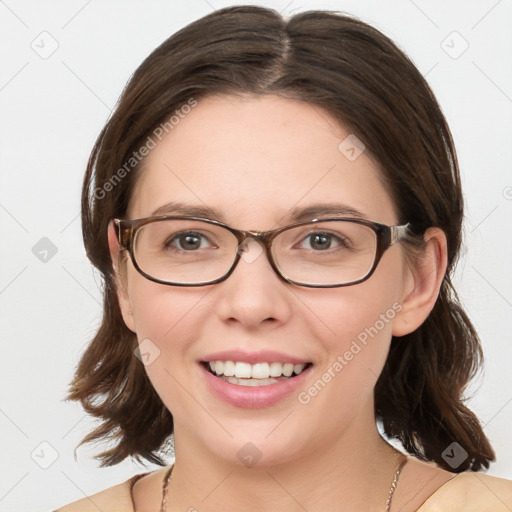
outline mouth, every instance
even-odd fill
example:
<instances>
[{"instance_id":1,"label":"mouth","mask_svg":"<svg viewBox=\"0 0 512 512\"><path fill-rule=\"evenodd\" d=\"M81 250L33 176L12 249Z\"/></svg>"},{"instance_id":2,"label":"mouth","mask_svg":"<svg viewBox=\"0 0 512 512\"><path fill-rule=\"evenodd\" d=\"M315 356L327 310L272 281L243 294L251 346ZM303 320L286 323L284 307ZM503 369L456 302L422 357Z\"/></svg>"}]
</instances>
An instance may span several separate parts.
<instances>
[{"instance_id":1,"label":"mouth","mask_svg":"<svg viewBox=\"0 0 512 512\"><path fill-rule=\"evenodd\" d=\"M313 363L309 362L305 364L298 364L274 362L262 362L251 364L246 362L232 361L203 361L200 363L210 374L223 381L240 386L253 387L268 386L283 381L291 380L295 378L311 367Z\"/></svg>"}]
</instances>

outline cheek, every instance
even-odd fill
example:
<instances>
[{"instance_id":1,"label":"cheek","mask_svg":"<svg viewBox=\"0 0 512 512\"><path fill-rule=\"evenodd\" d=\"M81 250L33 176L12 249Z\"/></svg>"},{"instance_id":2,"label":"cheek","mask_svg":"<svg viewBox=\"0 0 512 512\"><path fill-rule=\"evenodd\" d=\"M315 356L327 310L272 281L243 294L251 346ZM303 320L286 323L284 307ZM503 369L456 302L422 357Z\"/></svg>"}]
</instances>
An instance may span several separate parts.
<instances>
[{"instance_id":1,"label":"cheek","mask_svg":"<svg viewBox=\"0 0 512 512\"><path fill-rule=\"evenodd\" d=\"M384 286L366 286L369 281L356 286L338 289L323 290L315 296L303 297L303 302L307 305L309 312L309 325L314 326L318 337L323 340L330 354L343 352L349 349L353 341L357 341L364 345L373 339L387 339L391 336L393 320L401 307L396 300L397 295Z\"/></svg>"},{"instance_id":2,"label":"cheek","mask_svg":"<svg viewBox=\"0 0 512 512\"><path fill-rule=\"evenodd\" d=\"M398 301L398 288L388 281L386 283L375 274L370 280L353 287L325 290L313 297L304 300L310 310L308 324L314 328L314 337L322 343L325 357L319 366L315 389L304 389L304 404L314 399L319 407L327 407L334 402L340 405L339 414L343 414L343 410L355 410L371 396L376 382L385 364L391 340L393 320L401 309L401 305ZM327 393L320 392L324 387L328 389Z\"/></svg>"},{"instance_id":3,"label":"cheek","mask_svg":"<svg viewBox=\"0 0 512 512\"><path fill-rule=\"evenodd\" d=\"M145 279L140 280L136 277L131 282L130 291L131 303L136 334L139 342L139 348L146 372L154 388L169 409L185 415L195 413L190 407L195 403L183 389L183 384L188 389L194 377L195 365L190 364L198 356L195 341L200 338L201 329L205 322L204 316L207 315L202 300L207 291L191 288L178 288L153 283Z\"/></svg>"},{"instance_id":4,"label":"cheek","mask_svg":"<svg viewBox=\"0 0 512 512\"><path fill-rule=\"evenodd\" d=\"M201 325L195 317L203 311L199 306L202 298L208 291L203 289L175 287L154 283L137 274L130 276L128 291L135 324L135 328L139 342L143 339L148 338L159 344L164 344L179 332L183 334L183 330L194 330L194 326Z\"/></svg>"}]
</instances>

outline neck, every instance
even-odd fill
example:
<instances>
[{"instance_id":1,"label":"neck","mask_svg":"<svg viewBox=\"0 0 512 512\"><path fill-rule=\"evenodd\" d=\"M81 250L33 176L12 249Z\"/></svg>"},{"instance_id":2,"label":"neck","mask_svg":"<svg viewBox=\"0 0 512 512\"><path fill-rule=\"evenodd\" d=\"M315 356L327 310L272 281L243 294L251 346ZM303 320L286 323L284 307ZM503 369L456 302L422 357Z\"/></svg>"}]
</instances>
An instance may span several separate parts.
<instances>
[{"instance_id":1,"label":"neck","mask_svg":"<svg viewBox=\"0 0 512 512\"><path fill-rule=\"evenodd\" d=\"M251 467L229 462L216 456L206 447L200 450L179 426L175 429L176 460L170 485L167 512L174 512L186 510L216 511L225 509L293 512L308 510L334 510L342 512L351 510L382 511L384 507L396 469L400 460L395 450L381 438L373 420L363 432L358 421L346 428L343 434L329 440L323 439L312 440L311 448L291 456L284 462L257 464Z\"/></svg>"}]
</instances>

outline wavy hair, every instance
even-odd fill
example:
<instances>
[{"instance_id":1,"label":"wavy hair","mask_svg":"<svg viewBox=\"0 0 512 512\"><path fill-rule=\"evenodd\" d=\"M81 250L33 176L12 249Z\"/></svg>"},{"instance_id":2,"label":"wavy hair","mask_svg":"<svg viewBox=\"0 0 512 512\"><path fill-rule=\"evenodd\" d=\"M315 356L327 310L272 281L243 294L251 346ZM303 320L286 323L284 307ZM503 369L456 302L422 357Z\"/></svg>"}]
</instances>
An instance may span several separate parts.
<instances>
[{"instance_id":1,"label":"wavy hair","mask_svg":"<svg viewBox=\"0 0 512 512\"><path fill-rule=\"evenodd\" d=\"M87 256L103 277L103 315L100 327L80 359L66 399L79 401L87 412L102 421L80 443L111 440L114 446L96 456L102 467L114 465L129 457L163 465L162 448L173 432L173 417L152 386L140 361L134 355L137 339L124 323L116 294L116 282L107 240L107 226L112 217L124 217L141 165L131 160L156 128L186 103L214 94L274 94L320 106L363 141L373 158L380 164L382 174L398 212L400 223L411 222L419 248L426 229L435 225L443 230L448 240L448 266L436 304L425 322L415 331L391 342L389 355L374 391L376 420L381 420L385 434L400 441L408 453L451 471L479 470L488 466L495 456L476 416L465 405L464 391L482 364L482 351L478 335L460 304L450 279L462 244L463 201L457 159L450 130L431 89L409 58L385 35L364 22L334 11L306 11L285 19L273 9L250 6L238 6L218 10L179 30L151 53L130 78L111 117L96 140L86 169L82 194L82 230ZM443 451L455 440L469 455L455 470L443 458Z\"/></svg>"}]
</instances>

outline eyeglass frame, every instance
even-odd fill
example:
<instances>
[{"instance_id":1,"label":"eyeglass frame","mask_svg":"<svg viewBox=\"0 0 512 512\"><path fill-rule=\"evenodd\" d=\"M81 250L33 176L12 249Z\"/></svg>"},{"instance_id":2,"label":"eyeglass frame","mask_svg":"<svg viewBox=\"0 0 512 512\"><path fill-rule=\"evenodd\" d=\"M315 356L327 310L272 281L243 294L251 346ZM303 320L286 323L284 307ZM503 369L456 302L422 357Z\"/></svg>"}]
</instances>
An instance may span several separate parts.
<instances>
[{"instance_id":1,"label":"eyeglass frame","mask_svg":"<svg viewBox=\"0 0 512 512\"><path fill-rule=\"evenodd\" d=\"M299 222L268 231L240 230L232 227L218 220L192 216L186 216L164 215L129 220L114 218L113 221L116 228L116 235L120 246L129 253L131 261L138 272L150 281L165 285L174 286L192 287L213 285L224 281L233 273L241 258L241 251L237 249L235 258L229 270L221 277L216 280L198 283L175 283L157 279L143 271L138 264L134 252L134 241L136 233L139 229L148 224L168 220L188 220L201 221L221 227L229 231L237 238L239 248L249 237L263 245L268 260L275 273L285 282L299 286L313 288L335 288L355 285L365 281L372 276L385 251L405 237L408 233L410 223L391 226L369 220L357 218L342 217L317 218L307 221ZM288 278L282 274L274 260L271 249L272 241L282 232L301 226L331 221L345 221L363 225L374 231L377 242L373 265L366 275L356 281L340 284L304 284Z\"/></svg>"}]
</instances>

